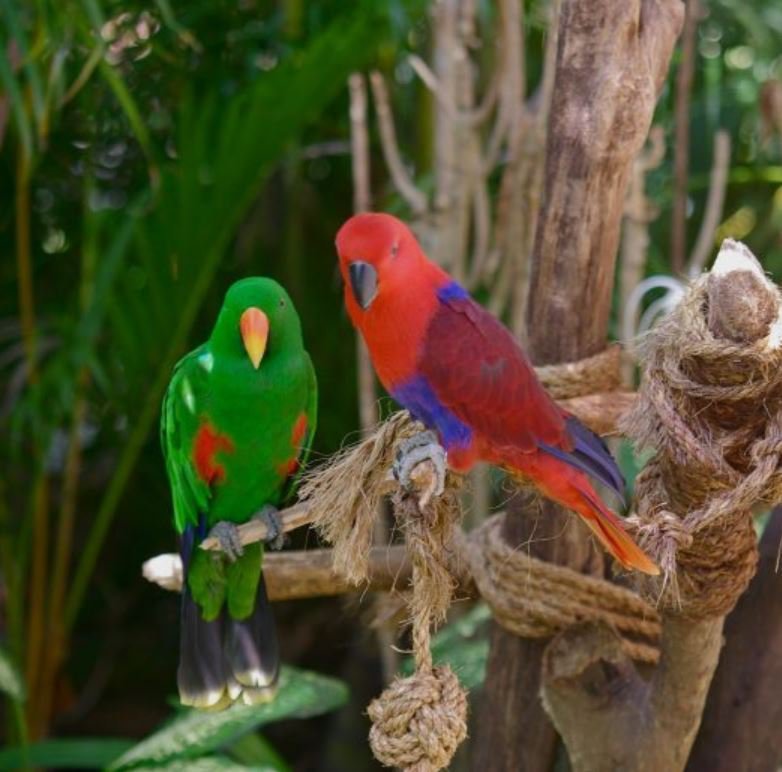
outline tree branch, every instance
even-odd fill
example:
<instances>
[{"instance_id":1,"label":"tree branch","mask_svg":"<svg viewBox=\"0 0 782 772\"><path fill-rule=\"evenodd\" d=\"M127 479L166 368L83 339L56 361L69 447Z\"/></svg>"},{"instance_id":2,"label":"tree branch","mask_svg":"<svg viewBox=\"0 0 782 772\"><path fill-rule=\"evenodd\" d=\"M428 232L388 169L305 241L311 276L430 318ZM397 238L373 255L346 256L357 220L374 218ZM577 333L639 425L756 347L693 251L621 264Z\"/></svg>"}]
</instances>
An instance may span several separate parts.
<instances>
[{"instance_id":1,"label":"tree branch","mask_svg":"<svg viewBox=\"0 0 782 772\"><path fill-rule=\"evenodd\" d=\"M420 215L427 211L428 205L427 198L416 186L406 168L402 159L397 139L390 99L383 75L377 71L372 71L370 75L370 85L374 99L382 150L387 166L396 189L415 214Z\"/></svg>"}]
</instances>

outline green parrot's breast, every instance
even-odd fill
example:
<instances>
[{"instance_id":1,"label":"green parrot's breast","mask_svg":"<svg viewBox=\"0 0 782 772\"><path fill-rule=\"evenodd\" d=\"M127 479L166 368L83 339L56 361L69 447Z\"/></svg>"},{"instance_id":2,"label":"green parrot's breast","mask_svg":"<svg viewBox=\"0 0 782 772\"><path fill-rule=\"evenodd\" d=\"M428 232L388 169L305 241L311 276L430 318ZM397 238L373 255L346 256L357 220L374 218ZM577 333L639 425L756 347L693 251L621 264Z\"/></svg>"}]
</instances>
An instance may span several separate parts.
<instances>
[{"instance_id":1,"label":"green parrot's breast","mask_svg":"<svg viewBox=\"0 0 782 772\"><path fill-rule=\"evenodd\" d=\"M208 406L199 416L200 426L194 442L193 457L199 476L211 485L212 494L207 514L208 526L224 520L240 523L246 521L266 504L278 505L289 477L297 470L297 458L307 431L310 377L308 356L301 351L301 356L281 358L262 363L258 371L246 368L243 363L237 368L221 368L219 362L214 362L209 380L210 390L206 402Z\"/></svg>"}]
</instances>

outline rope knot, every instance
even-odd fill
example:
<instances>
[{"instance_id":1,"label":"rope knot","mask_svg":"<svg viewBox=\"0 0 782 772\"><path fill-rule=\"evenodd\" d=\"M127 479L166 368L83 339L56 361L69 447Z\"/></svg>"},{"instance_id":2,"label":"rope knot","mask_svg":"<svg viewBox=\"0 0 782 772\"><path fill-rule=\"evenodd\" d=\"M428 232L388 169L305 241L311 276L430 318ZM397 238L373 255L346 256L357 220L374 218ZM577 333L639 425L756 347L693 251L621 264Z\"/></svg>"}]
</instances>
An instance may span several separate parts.
<instances>
[{"instance_id":1,"label":"rope knot","mask_svg":"<svg viewBox=\"0 0 782 772\"><path fill-rule=\"evenodd\" d=\"M693 541L693 535L682 520L673 512L663 509L658 509L649 520L642 520L637 516L628 517L626 521L628 527L636 531L640 540L644 547L658 554L662 551L671 548L675 550L691 548Z\"/></svg>"},{"instance_id":2,"label":"rope knot","mask_svg":"<svg viewBox=\"0 0 782 772\"><path fill-rule=\"evenodd\" d=\"M638 400L623 422L623 431L639 445L654 448L655 454L635 481L637 517L630 520L643 546L656 558L664 573L662 590L655 580L639 579L644 592L695 619L727 614L754 574L757 557L756 540L751 517L751 508L760 502L770 503L782 500L782 475L777 472L782 444L782 348L770 345L770 336L751 340L719 336L721 304L734 281L729 274L712 273L695 280L677 307L648 334L641 348L644 370ZM779 310L779 293L768 281L763 288Z\"/></svg>"},{"instance_id":3,"label":"rope knot","mask_svg":"<svg viewBox=\"0 0 782 772\"><path fill-rule=\"evenodd\" d=\"M374 756L385 766L401 768L413 772L434 772L448 766L457 748L466 736L467 696L451 668L447 666L422 669L412 676L404 678L396 678L386 690L368 706L368 714L372 722L369 739Z\"/></svg>"}]
</instances>

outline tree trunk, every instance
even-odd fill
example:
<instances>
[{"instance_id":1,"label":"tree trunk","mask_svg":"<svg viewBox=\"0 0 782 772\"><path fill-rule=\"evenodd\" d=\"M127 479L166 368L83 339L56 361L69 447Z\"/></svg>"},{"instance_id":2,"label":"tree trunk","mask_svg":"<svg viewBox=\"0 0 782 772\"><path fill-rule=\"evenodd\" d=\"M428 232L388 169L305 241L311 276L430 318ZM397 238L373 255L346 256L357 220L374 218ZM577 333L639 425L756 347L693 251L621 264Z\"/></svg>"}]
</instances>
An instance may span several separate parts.
<instances>
[{"instance_id":1,"label":"tree trunk","mask_svg":"<svg viewBox=\"0 0 782 772\"><path fill-rule=\"evenodd\" d=\"M782 536L782 508L776 508L761 540L758 572L747 591L727 620L725 628L725 645L706 705L702 723L687 769L693 772L730 772L775 770L782 760L782 633L782 575L776 570Z\"/></svg>"},{"instance_id":2,"label":"tree trunk","mask_svg":"<svg viewBox=\"0 0 782 772\"><path fill-rule=\"evenodd\" d=\"M559 21L557 63L547 139L544 198L536 230L527 318L531 356L537 365L579 359L604 348L625 190L632 161L643 145L684 14L680 0L640 0L618 3L607 0L564 0ZM550 770L556 753L556 734L539 700L543 642L520 639L495 626L472 760L475 770ZM538 508L520 507L506 520L506 538L513 544L530 543L534 555L593 573L602 572L602 557L594 551L584 529L547 501Z\"/></svg>"}]
</instances>

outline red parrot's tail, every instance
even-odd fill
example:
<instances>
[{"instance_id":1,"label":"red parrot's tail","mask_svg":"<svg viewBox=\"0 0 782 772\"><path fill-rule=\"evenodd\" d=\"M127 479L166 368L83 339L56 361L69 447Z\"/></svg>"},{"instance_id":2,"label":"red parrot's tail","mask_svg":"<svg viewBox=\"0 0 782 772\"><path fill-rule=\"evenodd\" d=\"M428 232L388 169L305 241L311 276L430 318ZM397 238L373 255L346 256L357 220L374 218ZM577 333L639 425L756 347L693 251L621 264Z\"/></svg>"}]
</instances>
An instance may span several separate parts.
<instances>
[{"instance_id":1,"label":"red parrot's tail","mask_svg":"<svg viewBox=\"0 0 782 772\"><path fill-rule=\"evenodd\" d=\"M660 573L659 568L636 544L626 530L620 519L609 509L602 502L593 491L577 489L582 499L581 505L571 504L572 509L578 513L608 552L612 555L627 569L636 569L647 574L656 575Z\"/></svg>"},{"instance_id":2,"label":"red parrot's tail","mask_svg":"<svg viewBox=\"0 0 782 772\"><path fill-rule=\"evenodd\" d=\"M659 568L636 544L626 530L620 519L602 502L584 474L567 467L554 459L537 454L533 461L533 454L529 454L525 460L524 467L520 464L509 471L528 484L530 480L549 498L578 514L608 552L627 569L635 569L650 575L659 575Z\"/></svg>"}]
</instances>

